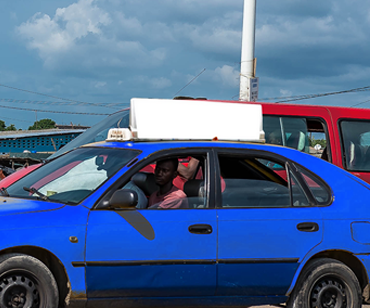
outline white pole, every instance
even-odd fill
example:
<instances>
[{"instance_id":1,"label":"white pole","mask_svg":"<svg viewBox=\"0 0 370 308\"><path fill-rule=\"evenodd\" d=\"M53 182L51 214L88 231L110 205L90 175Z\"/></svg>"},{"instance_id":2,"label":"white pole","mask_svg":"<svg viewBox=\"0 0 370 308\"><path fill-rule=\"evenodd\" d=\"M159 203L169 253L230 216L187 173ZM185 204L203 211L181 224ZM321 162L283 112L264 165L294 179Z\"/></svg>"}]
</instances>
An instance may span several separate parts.
<instances>
[{"instance_id":1,"label":"white pole","mask_svg":"<svg viewBox=\"0 0 370 308\"><path fill-rule=\"evenodd\" d=\"M254 57L255 41L255 35L256 13L256 0L244 0L243 26L242 41L241 63L240 86L240 91L239 100L244 101L251 101L251 84L250 80L255 77Z\"/></svg>"}]
</instances>

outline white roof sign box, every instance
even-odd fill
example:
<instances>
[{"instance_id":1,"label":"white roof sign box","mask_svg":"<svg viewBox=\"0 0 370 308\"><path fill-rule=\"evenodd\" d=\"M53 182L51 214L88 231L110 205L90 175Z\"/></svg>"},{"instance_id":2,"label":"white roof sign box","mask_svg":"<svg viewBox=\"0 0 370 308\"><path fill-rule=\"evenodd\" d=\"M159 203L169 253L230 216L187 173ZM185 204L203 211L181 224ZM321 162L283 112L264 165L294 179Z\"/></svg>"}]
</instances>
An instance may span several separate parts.
<instances>
[{"instance_id":1,"label":"white roof sign box","mask_svg":"<svg viewBox=\"0 0 370 308\"><path fill-rule=\"evenodd\" d=\"M262 106L257 104L233 103L208 101L204 100L176 100L154 99L144 99L134 98L131 100L130 115L130 129L134 138L144 140L211 140L216 139L220 140L264 142L264 132L262 126Z\"/></svg>"}]
</instances>

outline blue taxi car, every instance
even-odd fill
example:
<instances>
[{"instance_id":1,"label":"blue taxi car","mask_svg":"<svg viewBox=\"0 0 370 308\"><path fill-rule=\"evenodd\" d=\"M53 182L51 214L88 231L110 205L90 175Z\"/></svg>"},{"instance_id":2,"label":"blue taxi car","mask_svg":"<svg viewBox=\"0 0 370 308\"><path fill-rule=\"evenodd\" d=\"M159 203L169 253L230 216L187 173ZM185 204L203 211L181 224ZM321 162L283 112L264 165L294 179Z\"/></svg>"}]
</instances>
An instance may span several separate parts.
<instances>
[{"instance_id":1,"label":"blue taxi car","mask_svg":"<svg viewBox=\"0 0 370 308\"><path fill-rule=\"evenodd\" d=\"M0 262L0 307L95 307L190 306L244 306L262 304L277 304L287 302L289 307L359 307L363 300L368 300L370 260L370 186L342 169L319 159L291 149L260 144L223 142L116 142L112 141L84 146L51 161L2 191L0 210L1 221ZM188 208L162 210L134 207L155 190L152 174L143 170L162 158L185 158L190 156L199 160L197 176L185 182L183 189L187 196ZM269 168L268 161L281 166L277 171ZM139 188L144 194L132 193Z\"/></svg>"},{"instance_id":2,"label":"blue taxi car","mask_svg":"<svg viewBox=\"0 0 370 308\"><path fill-rule=\"evenodd\" d=\"M370 241L370 185L330 163L289 148L241 141L221 141L212 137L214 130L220 129L215 136L222 136L229 129L230 140L243 131L232 127L238 114L241 121L250 123L256 119L255 136L261 133L258 121L262 121L262 113L254 115L233 103L236 113L224 126L210 124L200 132L196 126L192 132L202 139L207 128L211 137L208 141L182 140L153 140L152 136L159 122L145 126L152 116L143 121L139 118L130 119L130 128L114 131L107 141L82 146L48 162L11 185L0 190L0 307L14 308L103 307L206 307L236 307L266 304L277 305L284 303L290 308L356 308L369 301ZM161 187L158 164L170 159L180 161L192 159L197 162L194 172L187 179L175 177L170 180L181 188L182 207L167 210L149 203ZM144 113L150 106L147 102L130 107L132 112ZM183 138L184 134L172 127L171 133ZM218 112L224 115L223 106ZM244 130L247 135L254 130Z\"/></svg>"}]
</instances>

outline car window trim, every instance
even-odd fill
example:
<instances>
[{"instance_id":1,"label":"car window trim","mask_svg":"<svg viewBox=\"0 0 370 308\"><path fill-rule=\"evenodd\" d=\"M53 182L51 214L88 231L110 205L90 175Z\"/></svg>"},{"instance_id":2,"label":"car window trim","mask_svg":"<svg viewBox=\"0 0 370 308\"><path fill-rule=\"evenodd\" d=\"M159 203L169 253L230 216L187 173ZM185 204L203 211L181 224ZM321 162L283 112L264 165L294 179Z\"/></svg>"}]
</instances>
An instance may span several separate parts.
<instances>
[{"instance_id":1,"label":"car window trim","mask_svg":"<svg viewBox=\"0 0 370 308\"><path fill-rule=\"evenodd\" d=\"M316 200L313 195L310 189L307 185L302 175L297 169L296 165L294 163L290 163L286 162L289 164L289 168L291 172L292 172L294 176L298 181L300 183L298 183L302 188L305 195L308 200L309 204L309 207L317 206L318 205ZM292 203L293 201L293 195L292 197ZM292 205L293 207L293 202Z\"/></svg>"},{"instance_id":2,"label":"car window trim","mask_svg":"<svg viewBox=\"0 0 370 308\"><path fill-rule=\"evenodd\" d=\"M281 166L285 166L286 173L288 172L287 167L287 163L291 161L285 157L275 153L262 150L247 149L235 148L218 148L214 149L215 175L216 176L215 180L217 191L216 190L217 197L216 204L216 208L220 210L223 209L229 209L222 207L222 192L221 194L220 167L218 157L221 154L232 154L236 156L258 156L258 158L275 158L278 162L282 162ZM250 209L273 208L287 208L286 206L256 207L238 207L238 209ZM288 181L288 185L290 197L290 203L289 208L293 208L292 203L292 195L290 184ZM231 209L236 209L235 207Z\"/></svg>"},{"instance_id":3,"label":"car window trim","mask_svg":"<svg viewBox=\"0 0 370 308\"><path fill-rule=\"evenodd\" d=\"M291 162L293 165L294 163L295 169L298 166L303 169L310 175L314 178L316 178L321 181L321 182L324 186L324 187L328 192L330 196L330 198L327 204L318 204L317 201L308 185L301 175L302 174L298 171L297 171L299 174L304 186L307 187L314 199L317 207L324 207L329 206L333 203L334 199L333 192L331 188L326 182L326 181L321 178L320 176L315 173L314 173L307 168L295 162Z\"/></svg>"},{"instance_id":4,"label":"car window trim","mask_svg":"<svg viewBox=\"0 0 370 308\"><path fill-rule=\"evenodd\" d=\"M113 183L95 203L91 208L91 210L103 210L99 208L104 207L104 203L108 201L115 191L124 185L134 174L138 172L144 167L153 162L159 158L163 158L167 156L171 156L193 154L206 154L206 167L208 170L206 174L209 178L205 181L207 186L207 199L208 207L202 209L214 209L213 205L215 204L214 199L214 194L209 193L211 190L214 191L214 181L211 180L212 172L210 161L212 156L211 149L207 148L196 148L186 149L176 148L174 149L169 149L161 150L151 154L136 162L123 176ZM182 209L185 210L190 210L188 209Z\"/></svg>"},{"instance_id":5,"label":"car window trim","mask_svg":"<svg viewBox=\"0 0 370 308\"><path fill-rule=\"evenodd\" d=\"M346 158L346 150L344 142L344 136L342 127L342 123L345 122L365 122L370 123L370 120L366 119L350 118L339 118L337 121L338 130L340 143L343 169L351 173L357 172L358 173L370 173L370 170L355 170L357 169L352 170L348 169Z\"/></svg>"}]
</instances>

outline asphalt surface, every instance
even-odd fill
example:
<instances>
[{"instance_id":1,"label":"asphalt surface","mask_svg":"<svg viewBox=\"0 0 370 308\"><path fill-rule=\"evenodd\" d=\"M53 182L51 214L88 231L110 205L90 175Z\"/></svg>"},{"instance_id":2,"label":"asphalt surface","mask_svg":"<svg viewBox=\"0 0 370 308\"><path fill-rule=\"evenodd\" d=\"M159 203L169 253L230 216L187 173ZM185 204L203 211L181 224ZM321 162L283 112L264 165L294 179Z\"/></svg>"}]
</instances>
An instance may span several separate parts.
<instances>
[{"instance_id":1,"label":"asphalt surface","mask_svg":"<svg viewBox=\"0 0 370 308\"><path fill-rule=\"evenodd\" d=\"M254 307L249 307L252 308L276 308L276 306L252 306ZM363 305L362 308L370 308L370 305Z\"/></svg>"}]
</instances>

